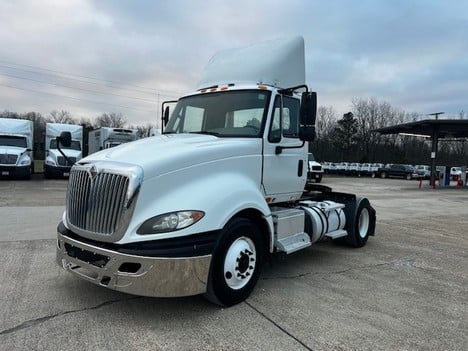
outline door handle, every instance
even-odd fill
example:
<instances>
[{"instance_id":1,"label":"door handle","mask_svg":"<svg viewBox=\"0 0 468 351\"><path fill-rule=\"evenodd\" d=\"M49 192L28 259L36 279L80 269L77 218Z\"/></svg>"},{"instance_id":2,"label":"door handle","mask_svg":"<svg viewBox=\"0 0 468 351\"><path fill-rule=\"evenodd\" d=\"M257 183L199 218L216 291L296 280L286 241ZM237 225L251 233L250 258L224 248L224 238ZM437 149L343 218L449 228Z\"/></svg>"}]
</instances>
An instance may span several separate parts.
<instances>
[{"instance_id":1,"label":"door handle","mask_svg":"<svg viewBox=\"0 0 468 351\"><path fill-rule=\"evenodd\" d=\"M303 160L299 160L298 163L298 171L297 173L298 177L302 177L303 171Z\"/></svg>"}]
</instances>

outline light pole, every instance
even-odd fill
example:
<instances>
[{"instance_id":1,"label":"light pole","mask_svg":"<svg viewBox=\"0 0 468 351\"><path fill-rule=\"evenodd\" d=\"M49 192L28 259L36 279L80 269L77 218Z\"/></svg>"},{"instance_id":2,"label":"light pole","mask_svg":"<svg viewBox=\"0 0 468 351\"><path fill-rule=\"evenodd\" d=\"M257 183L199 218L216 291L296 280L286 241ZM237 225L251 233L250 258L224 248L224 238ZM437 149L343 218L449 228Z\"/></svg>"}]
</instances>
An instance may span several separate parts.
<instances>
[{"instance_id":1,"label":"light pole","mask_svg":"<svg viewBox=\"0 0 468 351\"><path fill-rule=\"evenodd\" d=\"M431 185L435 188L436 165L436 157L438 149L438 125L434 125L432 133L432 141L431 162ZM438 116L444 114L444 112L434 112L436 113L431 113L428 115L435 116L435 120L438 120Z\"/></svg>"}]
</instances>

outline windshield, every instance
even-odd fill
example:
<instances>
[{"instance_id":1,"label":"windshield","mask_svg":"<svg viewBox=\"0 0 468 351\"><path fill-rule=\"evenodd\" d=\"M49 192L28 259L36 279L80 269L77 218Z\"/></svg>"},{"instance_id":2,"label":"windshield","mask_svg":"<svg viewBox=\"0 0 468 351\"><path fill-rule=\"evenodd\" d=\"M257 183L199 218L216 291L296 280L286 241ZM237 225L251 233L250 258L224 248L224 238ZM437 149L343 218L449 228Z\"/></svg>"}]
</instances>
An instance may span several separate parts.
<instances>
[{"instance_id":1,"label":"windshield","mask_svg":"<svg viewBox=\"0 0 468 351\"><path fill-rule=\"evenodd\" d=\"M5 136L0 136L0 145L3 146L9 146L27 148L27 142L26 137L16 136L7 136L3 135Z\"/></svg>"},{"instance_id":2,"label":"windshield","mask_svg":"<svg viewBox=\"0 0 468 351\"><path fill-rule=\"evenodd\" d=\"M63 149L69 149L81 151L81 146L79 141L75 140L72 140L71 143L70 147L64 147L60 142L60 148ZM57 149L57 141L56 139L52 139L50 143L50 149Z\"/></svg>"},{"instance_id":3,"label":"windshield","mask_svg":"<svg viewBox=\"0 0 468 351\"><path fill-rule=\"evenodd\" d=\"M178 133L191 133L210 134L222 137L231 137L235 136L250 137L261 137L270 96L270 91L251 90L247 91L228 91L216 93L192 96L181 99L177 104L173 112L166 128L163 134Z\"/></svg>"},{"instance_id":4,"label":"windshield","mask_svg":"<svg viewBox=\"0 0 468 351\"><path fill-rule=\"evenodd\" d=\"M314 155L311 153L309 153L308 156L308 161L315 161Z\"/></svg>"}]
</instances>

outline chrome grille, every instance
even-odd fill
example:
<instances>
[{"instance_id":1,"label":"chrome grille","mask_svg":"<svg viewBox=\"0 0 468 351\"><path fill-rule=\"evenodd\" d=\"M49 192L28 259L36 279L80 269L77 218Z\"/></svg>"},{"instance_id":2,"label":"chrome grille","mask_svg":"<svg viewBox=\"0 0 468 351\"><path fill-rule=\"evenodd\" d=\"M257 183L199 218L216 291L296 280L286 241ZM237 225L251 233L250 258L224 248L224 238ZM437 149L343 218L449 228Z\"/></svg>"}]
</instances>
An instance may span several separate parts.
<instances>
[{"instance_id":1,"label":"chrome grille","mask_svg":"<svg viewBox=\"0 0 468 351\"><path fill-rule=\"evenodd\" d=\"M67 195L67 222L74 231L83 236L104 241L115 241L120 239L127 227L132 213L135 201L142 179L142 171L137 167L124 167L113 164L102 167L98 164L92 165L75 165L70 172Z\"/></svg>"},{"instance_id":2,"label":"chrome grille","mask_svg":"<svg viewBox=\"0 0 468 351\"><path fill-rule=\"evenodd\" d=\"M17 155L9 154L0 154L0 164L16 164L18 156Z\"/></svg>"},{"instance_id":3,"label":"chrome grille","mask_svg":"<svg viewBox=\"0 0 468 351\"><path fill-rule=\"evenodd\" d=\"M57 159L58 165L61 166L72 166L76 161L76 157L68 157L69 162L68 163L64 156L58 156Z\"/></svg>"},{"instance_id":4,"label":"chrome grille","mask_svg":"<svg viewBox=\"0 0 468 351\"><path fill-rule=\"evenodd\" d=\"M323 168L320 166L312 166L312 170L317 171L319 171Z\"/></svg>"}]
</instances>

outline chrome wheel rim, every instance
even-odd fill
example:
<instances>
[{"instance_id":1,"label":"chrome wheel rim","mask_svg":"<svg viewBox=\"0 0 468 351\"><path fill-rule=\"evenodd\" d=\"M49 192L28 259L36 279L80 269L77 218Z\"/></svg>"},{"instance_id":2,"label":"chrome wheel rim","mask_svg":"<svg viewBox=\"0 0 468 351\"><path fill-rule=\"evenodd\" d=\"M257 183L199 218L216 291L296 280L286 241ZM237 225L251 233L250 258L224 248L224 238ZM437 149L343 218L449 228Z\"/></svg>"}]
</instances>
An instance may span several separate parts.
<instances>
[{"instance_id":1,"label":"chrome wheel rim","mask_svg":"<svg viewBox=\"0 0 468 351\"><path fill-rule=\"evenodd\" d=\"M360 237L364 239L367 235L369 227L370 221L370 216L369 211L367 208L363 208L359 216L358 229Z\"/></svg>"}]
</instances>

